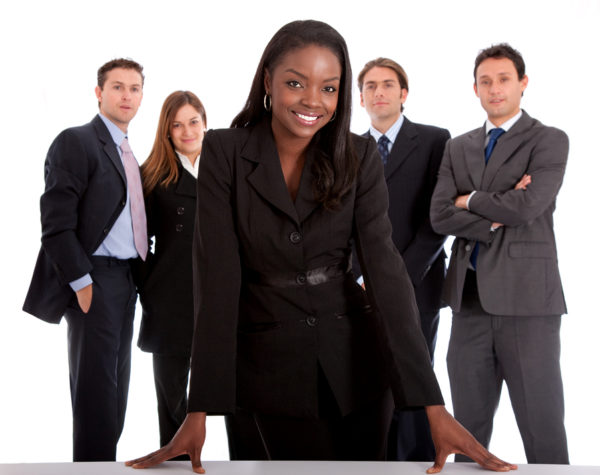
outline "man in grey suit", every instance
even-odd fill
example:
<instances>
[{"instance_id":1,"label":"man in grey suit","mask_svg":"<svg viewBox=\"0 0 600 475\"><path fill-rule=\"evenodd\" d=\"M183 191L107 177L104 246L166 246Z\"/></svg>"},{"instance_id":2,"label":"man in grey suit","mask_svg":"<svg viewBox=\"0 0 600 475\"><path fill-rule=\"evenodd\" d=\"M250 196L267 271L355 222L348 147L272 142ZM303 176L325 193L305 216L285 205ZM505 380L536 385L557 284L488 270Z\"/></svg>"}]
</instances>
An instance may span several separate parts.
<instances>
[{"instance_id":1,"label":"man in grey suit","mask_svg":"<svg viewBox=\"0 0 600 475\"><path fill-rule=\"evenodd\" d=\"M507 386L529 463L567 464L569 460L564 423L564 403L560 364L560 334L561 316L566 309L558 268L553 219L556 198L562 182L568 154L568 137L561 130L543 125L520 108L520 101L528 82L523 59L518 51L506 44L500 44L481 51L475 62L475 92L488 116L484 126L449 141L446 147L431 205L432 226L438 233L456 235L442 298L454 311L447 360L455 417L486 447L489 443L503 380Z\"/></svg>"},{"instance_id":2,"label":"man in grey suit","mask_svg":"<svg viewBox=\"0 0 600 475\"><path fill-rule=\"evenodd\" d=\"M365 136L375 138L384 164L384 171L389 197L388 215L392 224L392 237L394 244L402 256L414 288L420 317L421 328L432 360L435 346L441 303L441 294L445 273L445 254L443 249L446 236L432 231L429 215L430 203L445 145L450 136L446 129L411 122L403 113L409 86L406 72L399 64L388 58L378 58L367 62L358 76L361 104L366 110L371 120L371 126ZM394 415L389 436L387 457L391 460L431 461L436 457L425 410L397 410ZM360 276L360 267L356 255L352 264L355 273Z\"/></svg>"}]
</instances>

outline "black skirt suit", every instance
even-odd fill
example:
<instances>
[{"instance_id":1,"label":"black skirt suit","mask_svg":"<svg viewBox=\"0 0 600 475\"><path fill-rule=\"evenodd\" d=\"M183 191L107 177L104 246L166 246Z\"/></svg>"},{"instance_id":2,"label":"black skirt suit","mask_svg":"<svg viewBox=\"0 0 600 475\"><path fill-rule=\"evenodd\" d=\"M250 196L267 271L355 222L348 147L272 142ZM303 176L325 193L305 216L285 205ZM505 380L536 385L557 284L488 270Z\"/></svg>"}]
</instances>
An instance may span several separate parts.
<instances>
[{"instance_id":1,"label":"black skirt suit","mask_svg":"<svg viewBox=\"0 0 600 475\"><path fill-rule=\"evenodd\" d=\"M381 163L374 141L353 135L354 145L361 162L358 179L337 210L329 212L313 199L311 166L317 150L309 150L295 203L291 199L284 180L269 122L265 121L250 128L209 131L204 140L198 180L198 199L194 253L195 324L188 410L231 415L239 408L283 417L312 418L319 417L319 381L323 376L342 415L346 415L378 399L390 386L397 406L404 407L443 403L419 324L419 316L410 279L391 238L391 227L387 214L387 191ZM357 285L348 269L352 239L356 244L368 292ZM319 279L323 273L331 277Z\"/></svg>"},{"instance_id":2,"label":"black skirt suit","mask_svg":"<svg viewBox=\"0 0 600 475\"><path fill-rule=\"evenodd\" d=\"M158 400L159 419L161 443L165 444L171 439L185 417L187 404L187 385L193 326L192 259L192 246L196 201L196 179L178 163L179 175L177 182L165 186L157 185L146 198L146 208L149 237L154 237L154 250L148 257L143 274L144 278L140 290L140 299L142 306L142 317L138 345L144 351L153 353L154 374Z\"/></svg>"}]
</instances>

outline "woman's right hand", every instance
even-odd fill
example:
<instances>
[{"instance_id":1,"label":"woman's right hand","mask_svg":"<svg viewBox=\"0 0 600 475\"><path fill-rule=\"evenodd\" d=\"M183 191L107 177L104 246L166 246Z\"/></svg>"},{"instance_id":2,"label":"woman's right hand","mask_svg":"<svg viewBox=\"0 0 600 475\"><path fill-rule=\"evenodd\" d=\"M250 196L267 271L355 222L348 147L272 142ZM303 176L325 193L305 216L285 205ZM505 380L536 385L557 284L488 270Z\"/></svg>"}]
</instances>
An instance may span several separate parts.
<instances>
[{"instance_id":1,"label":"woman's right hand","mask_svg":"<svg viewBox=\"0 0 600 475\"><path fill-rule=\"evenodd\" d=\"M206 430L206 412L189 412L183 423L171 441L164 447L143 457L128 461L125 464L136 469L141 468L147 468L161 463L174 457L184 454L188 454L191 460L193 471L197 473L205 473L201 463L201 452L205 440Z\"/></svg>"}]
</instances>

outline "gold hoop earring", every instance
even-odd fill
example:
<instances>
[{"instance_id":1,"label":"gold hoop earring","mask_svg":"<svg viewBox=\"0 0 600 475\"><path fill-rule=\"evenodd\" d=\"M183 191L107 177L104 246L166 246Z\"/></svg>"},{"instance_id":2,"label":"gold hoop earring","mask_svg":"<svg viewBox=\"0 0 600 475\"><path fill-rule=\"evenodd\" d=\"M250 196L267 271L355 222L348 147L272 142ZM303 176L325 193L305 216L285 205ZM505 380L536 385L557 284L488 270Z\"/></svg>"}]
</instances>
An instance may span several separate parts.
<instances>
[{"instance_id":1,"label":"gold hoop earring","mask_svg":"<svg viewBox=\"0 0 600 475\"><path fill-rule=\"evenodd\" d=\"M272 103L271 98L266 92L263 101L264 107L267 112L270 112L272 107Z\"/></svg>"},{"instance_id":2,"label":"gold hoop earring","mask_svg":"<svg viewBox=\"0 0 600 475\"><path fill-rule=\"evenodd\" d=\"M329 122L333 122L334 121L336 117L337 110L338 109L334 110L334 112L330 120L329 121Z\"/></svg>"}]
</instances>

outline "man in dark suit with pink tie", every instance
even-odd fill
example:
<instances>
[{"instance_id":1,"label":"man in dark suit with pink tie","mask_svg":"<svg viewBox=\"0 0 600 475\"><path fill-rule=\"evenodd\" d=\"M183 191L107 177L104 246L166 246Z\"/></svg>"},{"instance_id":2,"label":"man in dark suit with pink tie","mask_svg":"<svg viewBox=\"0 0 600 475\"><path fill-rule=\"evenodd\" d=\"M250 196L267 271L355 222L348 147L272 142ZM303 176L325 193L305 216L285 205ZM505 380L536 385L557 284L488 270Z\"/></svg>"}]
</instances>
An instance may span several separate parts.
<instances>
[{"instance_id":1,"label":"man in dark suit with pink tie","mask_svg":"<svg viewBox=\"0 0 600 475\"><path fill-rule=\"evenodd\" d=\"M108 62L98 70L98 84L95 90L100 112L90 123L62 131L50 146L45 163L45 190L41 198L42 244L23 310L51 323L59 323L64 315L68 323L68 345L73 424L73 461L111 461L116 459L116 446L123 428L129 383L131 344L136 293L132 275L131 261L139 257L145 258L148 245L144 204L138 165L129 146L127 134L129 122L135 116L142 99L143 77L141 65L129 59L116 59Z\"/></svg>"}]
</instances>

